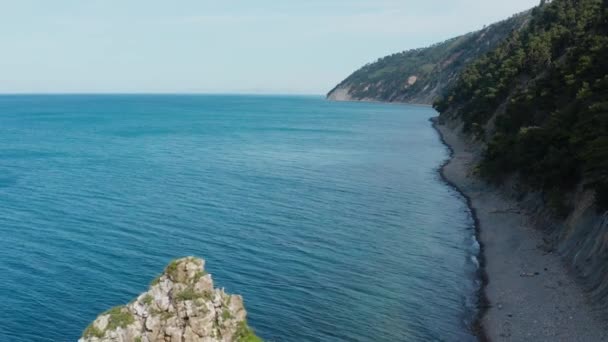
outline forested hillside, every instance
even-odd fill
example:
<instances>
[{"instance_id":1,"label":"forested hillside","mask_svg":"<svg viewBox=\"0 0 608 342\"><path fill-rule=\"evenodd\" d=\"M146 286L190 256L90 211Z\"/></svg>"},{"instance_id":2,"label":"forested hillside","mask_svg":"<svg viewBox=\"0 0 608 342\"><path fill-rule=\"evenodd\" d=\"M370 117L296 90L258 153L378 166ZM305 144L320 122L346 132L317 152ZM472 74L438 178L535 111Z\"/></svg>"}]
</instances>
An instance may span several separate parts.
<instances>
[{"instance_id":1,"label":"forested hillside","mask_svg":"<svg viewBox=\"0 0 608 342\"><path fill-rule=\"evenodd\" d=\"M441 120L463 121L463 131L488 145L480 167L481 174L491 179L499 181L514 174L519 176L524 183L543 192L547 202L558 212L566 216L573 202L566 196L580 184L595 190L598 207L608 209L608 0L555 0L544 2L533 10L530 22L524 29L514 32L496 48L466 67L446 95L435 103L435 107L441 114Z\"/></svg>"},{"instance_id":2,"label":"forested hillside","mask_svg":"<svg viewBox=\"0 0 608 342\"><path fill-rule=\"evenodd\" d=\"M384 57L373 63L366 65L352 74L327 94L328 98L334 100L367 100L393 102L402 102L431 104L438 95L442 94L445 88L450 86L464 67L499 44L515 30L519 30L525 24L529 17L529 11L487 27L482 30L454 38L432 46L398 53Z\"/></svg>"}]
</instances>

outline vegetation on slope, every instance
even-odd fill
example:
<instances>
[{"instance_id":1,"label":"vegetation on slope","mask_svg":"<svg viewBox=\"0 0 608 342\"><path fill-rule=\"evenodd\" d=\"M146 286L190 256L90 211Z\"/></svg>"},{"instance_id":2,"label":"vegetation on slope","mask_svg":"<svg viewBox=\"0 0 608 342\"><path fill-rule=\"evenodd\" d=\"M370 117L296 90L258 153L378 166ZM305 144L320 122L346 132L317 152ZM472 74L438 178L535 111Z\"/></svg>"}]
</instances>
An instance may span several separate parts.
<instances>
[{"instance_id":1,"label":"vegetation on slope","mask_svg":"<svg viewBox=\"0 0 608 342\"><path fill-rule=\"evenodd\" d=\"M525 183L542 191L551 205L563 213L569 212L563 195L582 182L595 190L596 198L600 208L608 208L608 0L555 0L551 2L542 1L540 6L533 10L530 23L522 30L513 32L502 44L467 67L447 94L434 104L442 117L463 120L464 131L488 143L480 169L483 175L498 180L517 173Z\"/></svg>"},{"instance_id":2,"label":"vegetation on slope","mask_svg":"<svg viewBox=\"0 0 608 342\"><path fill-rule=\"evenodd\" d=\"M329 98L335 90L347 89L351 98L384 101L391 101L426 103L430 104L438 94L442 93L445 87L449 86L459 73L466 65L496 46L502 41L514 30L521 28L529 17L529 13L516 15L509 19L492 25L479 31L461 36L424 48L416 49L398 53L384 57L373 63L366 65L352 74L333 89L328 95Z\"/></svg>"}]
</instances>

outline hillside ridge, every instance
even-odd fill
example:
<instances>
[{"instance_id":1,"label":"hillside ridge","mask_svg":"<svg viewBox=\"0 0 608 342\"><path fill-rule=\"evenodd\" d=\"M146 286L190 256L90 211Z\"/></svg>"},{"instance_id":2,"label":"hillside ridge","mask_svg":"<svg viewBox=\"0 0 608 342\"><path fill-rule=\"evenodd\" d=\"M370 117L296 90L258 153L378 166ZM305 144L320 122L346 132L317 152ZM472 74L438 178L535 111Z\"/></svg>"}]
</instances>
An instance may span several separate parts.
<instances>
[{"instance_id":1,"label":"hillside ridge","mask_svg":"<svg viewBox=\"0 0 608 342\"><path fill-rule=\"evenodd\" d=\"M594 304L606 317L608 304L608 223L608 0L555 0L544 1L532 11L530 23L527 27L510 35L503 43L465 68L452 87L433 105L440 113L439 122L451 128L481 150L479 162L471 171L517 203L531 220L534 226L543 232L548 251L557 251Z\"/></svg>"},{"instance_id":2,"label":"hillside ridge","mask_svg":"<svg viewBox=\"0 0 608 342\"><path fill-rule=\"evenodd\" d=\"M338 101L367 101L402 102L420 104L432 104L437 97L443 94L444 90L450 87L462 69L477 58L494 48L508 36L512 31L521 29L528 21L531 12L527 11L515 15L510 18L488 26L478 31L466 34L423 48L415 49L393 54L379 59L360 68L327 93L327 99Z\"/></svg>"}]
</instances>

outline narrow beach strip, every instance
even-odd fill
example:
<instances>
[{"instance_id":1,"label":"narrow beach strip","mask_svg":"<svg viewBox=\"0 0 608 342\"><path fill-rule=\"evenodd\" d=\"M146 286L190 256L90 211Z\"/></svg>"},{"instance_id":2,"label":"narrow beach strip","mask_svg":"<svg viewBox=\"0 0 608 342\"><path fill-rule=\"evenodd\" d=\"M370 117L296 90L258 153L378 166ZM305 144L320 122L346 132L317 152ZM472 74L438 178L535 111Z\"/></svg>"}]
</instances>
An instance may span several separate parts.
<instances>
[{"instance_id":1,"label":"narrow beach strip","mask_svg":"<svg viewBox=\"0 0 608 342\"><path fill-rule=\"evenodd\" d=\"M450 128L434 121L434 126L443 141L451 150L451 158L441 169L442 177L450 184L456 187L467 199L475 220L477 235L481 248L479 276L483 283L480 292L478 323L473 327L482 341L608 341L608 333L598 314L594 311L583 291L562 263L560 256L544 249L543 234L531 226L529 218L516 202L505 197L497 190L472 174L472 169L476 165L479 153Z\"/></svg>"}]
</instances>

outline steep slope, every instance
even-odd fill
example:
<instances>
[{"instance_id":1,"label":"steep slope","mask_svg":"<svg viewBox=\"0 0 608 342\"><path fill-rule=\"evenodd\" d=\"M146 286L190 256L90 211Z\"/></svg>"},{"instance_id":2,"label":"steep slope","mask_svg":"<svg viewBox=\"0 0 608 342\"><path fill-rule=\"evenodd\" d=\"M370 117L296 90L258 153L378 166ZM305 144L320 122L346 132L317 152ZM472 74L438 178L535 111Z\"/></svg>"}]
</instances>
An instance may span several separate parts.
<instances>
[{"instance_id":1,"label":"steep slope","mask_svg":"<svg viewBox=\"0 0 608 342\"><path fill-rule=\"evenodd\" d=\"M241 296L227 294L221 289L214 289L211 276L204 271L204 260L191 257L174 260L167 267L164 273L152 282L150 289L125 306L115 307L100 315L84 332L80 342L122 341L127 342L163 342L167 341L190 342L202 341L243 342L262 342L246 324L246 313Z\"/></svg>"},{"instance_id":2,"label":"steep slope","mask_svg":"<svg viewBox=\"0 0 608 342\"><path fill-rule=\"evenodd\" d=\"M467 67L444 97L435 103L435 108L441 113L439 121L460 131L483 150L481 161L475 172L497 185L509 195L518 199L521 206L535 218L537 225L548 233L548 240L573 268L586 288L597 302L608 304L608 215L608 0L555 0L544 3L533 10L530 22L523 30L514 32L502 43Z\"/></svg>"},{"instance_id":3,"label":"steep slope","mask_svg":"<svg viewBox=\"0 0 608 342\"><path fill-rule=\"evenodd\" d=\"M357 100L429 104L448 87L452 84L458 74L464 67L477 58L498 45L514 30L518 30L525 25L529 17L529 12L525 12L498 23L489 26L479 31L460 36L432 46L398 53L382 58L359 69L339 84L326 95L329 100Z\"/></svg>"},{"instance_id":4,"label":"steep slope","mask_svg":"<svg viewBox=\"0 0 608 342\"><path fill-rule=\"evenodd\" d=\"M443 118L455 118L464 122L463 130L483 142L488 142L488 148L480 170L484 175L498 179L517 172L526 183L551 195L557 209L564 209L566 198L559 198L561 194L573 189L582 181L595 191L598 200L603 207L608 205L608 98L608 17L605 0L556 0L535 9L530 25L522 31L513 33L504 43L466 68L453 87L435 106Z\"/></svg>"}]
</instances>

